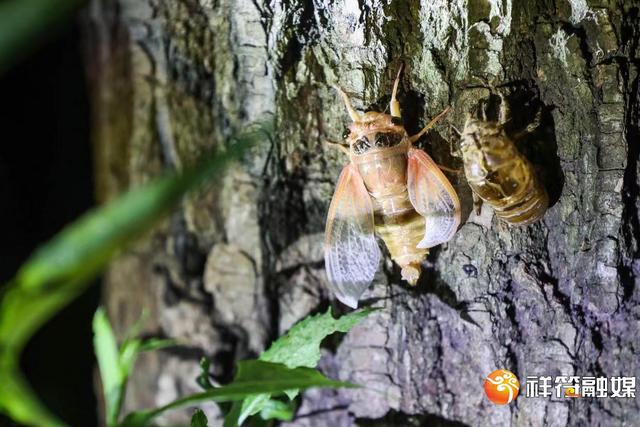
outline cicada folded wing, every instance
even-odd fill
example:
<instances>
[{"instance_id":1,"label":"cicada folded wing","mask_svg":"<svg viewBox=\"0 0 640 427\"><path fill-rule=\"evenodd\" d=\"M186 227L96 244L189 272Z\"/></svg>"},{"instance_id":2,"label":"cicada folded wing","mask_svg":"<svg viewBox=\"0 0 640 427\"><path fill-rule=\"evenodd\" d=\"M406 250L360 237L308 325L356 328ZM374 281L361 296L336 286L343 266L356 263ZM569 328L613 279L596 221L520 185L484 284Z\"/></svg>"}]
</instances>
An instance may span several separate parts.
<instances>
[{"instance_id":1,"label":"cicada folded wing","mask_svg":"<svg viewBox=\"0 0 640 427\"><path fill-rule=\"evenodd\" d=\"M429 248L448 241L453 237L460 223L461 215L460 203L456 192L448 180L437 165L424 151L413 148L408 153L407 185L410 200L416 211L425 218L426 228L424 237L417 247L422 248Z\"/></svg>"},{"instance_id":2,"label":"cicada folded wing","mask_svg":"<svg viewBox=\"0 0 640 427\"><path fill-rule=\"evenodd\" d=\"M343 169L330 205L325 232L325 265L328 278L333 287L337 298L346 305L357 308L358 299L371 283L378 268L381 256L381 252L374 235L374 224L373 207L371 198L358 171L354 165L348 164Z\"/></svg>"}]
</instances>

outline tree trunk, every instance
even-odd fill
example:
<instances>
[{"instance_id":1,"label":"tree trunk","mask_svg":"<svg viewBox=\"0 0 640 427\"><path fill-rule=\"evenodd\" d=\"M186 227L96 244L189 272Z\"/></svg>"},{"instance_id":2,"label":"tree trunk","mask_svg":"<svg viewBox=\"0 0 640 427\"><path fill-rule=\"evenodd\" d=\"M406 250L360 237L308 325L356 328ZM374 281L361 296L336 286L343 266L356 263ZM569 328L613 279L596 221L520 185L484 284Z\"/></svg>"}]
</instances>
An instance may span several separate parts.
<instances>
[{"instance_id":1,"label":"tree trunk","mask_svg":"<svg viewBox=\"0 0 640 427\"><path fill-rule=\"evenodd\" d=\"M275 134L198 196L189 198L166 223L111 265L105 277L105 303L121 335L148 308L146 332L182 339L180 348L147 354L137 366L126 399L126 409L153 406L195 390L199 357L210 357L219 381L229 380L235 360L255 356L296 321L329 305L344 310L328 291L322 252L324 221L337 177L347 158L323 142L340 139L349 118L333 86L339 85L352 95L356 108L384 110L399 64L404 63L399 97L410 133L450 104L454 108L445 121L461 129L470 106L488 95L487 82L504 86L516 124L527 125L540 108L543 125L522 149L537 164L553 201L543 220L526 227L506 227L486 205L479 216L471 212L471 194L463 175L450 175L463 203L463 224L452 241L431 251L419 286L409 289L388 257L365 297L368 303L384 308L325 350L321 366L328 375L367 386L363 389L307 392L292 426L406 425L426 421L448 425L631 425L639 412L637 399L557 399L520 397L508 407L490 404L481 388L486 375L500 367L515 372L523 385L527 375L640 376L638 337L640 333L639 245L638 46L640 27L638 1L590 0L415 0L285 0L91 0L87 22L87 58L93 93L96 174L100 199L106 200L171 168L182 168L230 135L257 121L276 119ZM457 137L443 124L419 143L438 163L460 169L447 144ZM162 419L165 424L186 421L188 412L175 412ZM221 412L212 404L208 412L218 426Z\"/></svg>"}]
</instances>

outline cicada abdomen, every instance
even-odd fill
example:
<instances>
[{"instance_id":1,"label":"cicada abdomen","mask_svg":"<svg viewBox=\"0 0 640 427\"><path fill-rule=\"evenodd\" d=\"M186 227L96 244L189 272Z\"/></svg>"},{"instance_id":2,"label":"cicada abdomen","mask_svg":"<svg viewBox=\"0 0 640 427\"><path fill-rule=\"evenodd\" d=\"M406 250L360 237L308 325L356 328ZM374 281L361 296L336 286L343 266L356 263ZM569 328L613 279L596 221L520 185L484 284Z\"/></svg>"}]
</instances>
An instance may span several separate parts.
<instances>
[{"instance_id":1,"label":"cicada abdomen","mask_svg":"<svg viewBox=\"0 0 640 427\"><path fill-rule=\"evenodd\" d=\"M428 253L429 248L450 240L460 223L460 206L456 192L439 168L425 152L412 147L413 143L441 117L447 110L433 120L418 134L410 137L399 123L400 109L396 100L397 78L391 101L391 115L377 112L369 112L361 115L353 109L347 96L342 92L349 114L354 121L347 138L350 163L345 166L339 180L330 206L325 233L325 262L328 277L338 298L347 305L355 307L360 296L371 283L377 270L381 254L375 238L375 232L381 237L395 262L400 266L403 279L414 286L420 275L422 262Z\"/></svg>"},{"instance_id":2,"label":"cicada abdomen","mask_svg":"<svg viewBox=\"0 0 640 427\"><path fill-rule=\"evenodd\" d=\"M400 266L403 279L413 285L417 282L421 269L420 264L428 253L428 249L418 247L425 233L425 218L416 211L410 200L407 184L408 150L408 145L404 135L397 134L402 142L395 146L380 150L374 150L352 156L352 162L356 167L368 191L373 203L375 230L385 243L393 260ZM388 135L383 132L378 135Z\"/></svg>"},{"instance_id":3,"label":"cicada abdomen","mask_svg":"<svg viewBox=\"0 0 640 427\"><path fill-rule=\"evenodd\" d=\"M533 223L542 217L548 208L549 200L547 193L532 164L517 148L512 137L505 130L504 125L508 119L508 106L502 96L499 122L487 120L485 111L481 112L482 117L468 117L461 136L460 147L466 178L473 192L477 210L482 200L492 207L499 218L513 225L525 225ZM534 129L536 125L529 125L528 130Z\"/></svg>"}]
</instances>

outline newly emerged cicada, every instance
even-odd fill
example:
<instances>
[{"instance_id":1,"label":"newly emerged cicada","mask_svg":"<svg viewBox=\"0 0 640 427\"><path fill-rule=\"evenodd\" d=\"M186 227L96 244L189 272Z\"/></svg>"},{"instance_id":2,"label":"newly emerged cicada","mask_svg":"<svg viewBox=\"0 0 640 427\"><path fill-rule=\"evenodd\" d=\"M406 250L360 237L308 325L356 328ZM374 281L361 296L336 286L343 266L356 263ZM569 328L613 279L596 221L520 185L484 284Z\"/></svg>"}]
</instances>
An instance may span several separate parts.
<instances>
[{"instance_id":1,"label":"newly emerged cicada","mask_svg":"<svg viewBox=\"0 0 640 427\"><path fill-rule=\"evenodd\" d=\"M532 164L517 148L514 141L523 135L534 130L538 124L539 117L522 132L511 136L505 129L505 125L510 119L509 105L500 93L500 106L498 122L487 120L488 101L480 103L476 117L468 116L461 136L460 147L466 178L473 192L474 202L478 214L482 201L490 205L498 217L512 225L528 225L540 219L548 208L549 200L547 193Z\"/></svg>"},{"instance_id":2,"label":"newly emerged cicada","mask_svg":"<svg viewBox=\"0 0 640 427\"><path fill-rule=\"evenodd\" d=\"M428 253L428 249L451 239L460 223L460 206L458 197L451 184L431 158L424 151L414 148L413 144L447 112L448 108L437 116L416 135L409 136L402 125L400 106L396 98L400 71L395 81L390 104L391 115L379 112L358 113L354 110L347 95L340 91L352 121L346 141L349 147L340 146L349 156L350 161L343 169L330 205L325 232L325 260L327 274L338 299L345 304L355 308L360 296L371 283L377 270L381 256L374 232L384 241L393 259L401 268L402 278L414 286L421 273L421 264Z\"/></svg>"}]
</instances>

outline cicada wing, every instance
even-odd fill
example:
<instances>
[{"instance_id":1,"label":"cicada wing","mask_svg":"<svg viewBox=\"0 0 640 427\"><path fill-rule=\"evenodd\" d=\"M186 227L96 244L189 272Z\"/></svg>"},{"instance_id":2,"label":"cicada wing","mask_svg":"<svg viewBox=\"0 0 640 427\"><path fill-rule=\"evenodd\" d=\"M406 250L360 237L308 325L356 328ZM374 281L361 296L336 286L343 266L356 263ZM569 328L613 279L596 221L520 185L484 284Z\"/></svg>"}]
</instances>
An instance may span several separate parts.
<instances>
[{"instance_id":1,"label":"cicada wing","mask_svg":"<svg viewBox=\"0 0 640 427\"><path fill-rule=\"evenodd\" d=\"M446 177L432 159L424 151L417 149L410 149L408 155L408 167L407 186L410 200L416 211L426 219L426 230L423 239L416 247L420 248L429 248L448 241L453 237L460 223L461 215L460 203L456 192Z\"/></svg>"},{"instance_id":2,"label":"cicada wing","mask_svg":"<svg viewBox=\"0 0 640 427\"><path fill-rule=\"evenodd\" d=\"M381 252L374 235L374 226L373 207L371 198L358 171L354 165L348 164L343 169L330 205L325 232L325 265L328 278L338 299L343 303L353 308L357 308L358 299L371 283L378 268L381 256Z\"/></svg>"}]
</instances>

